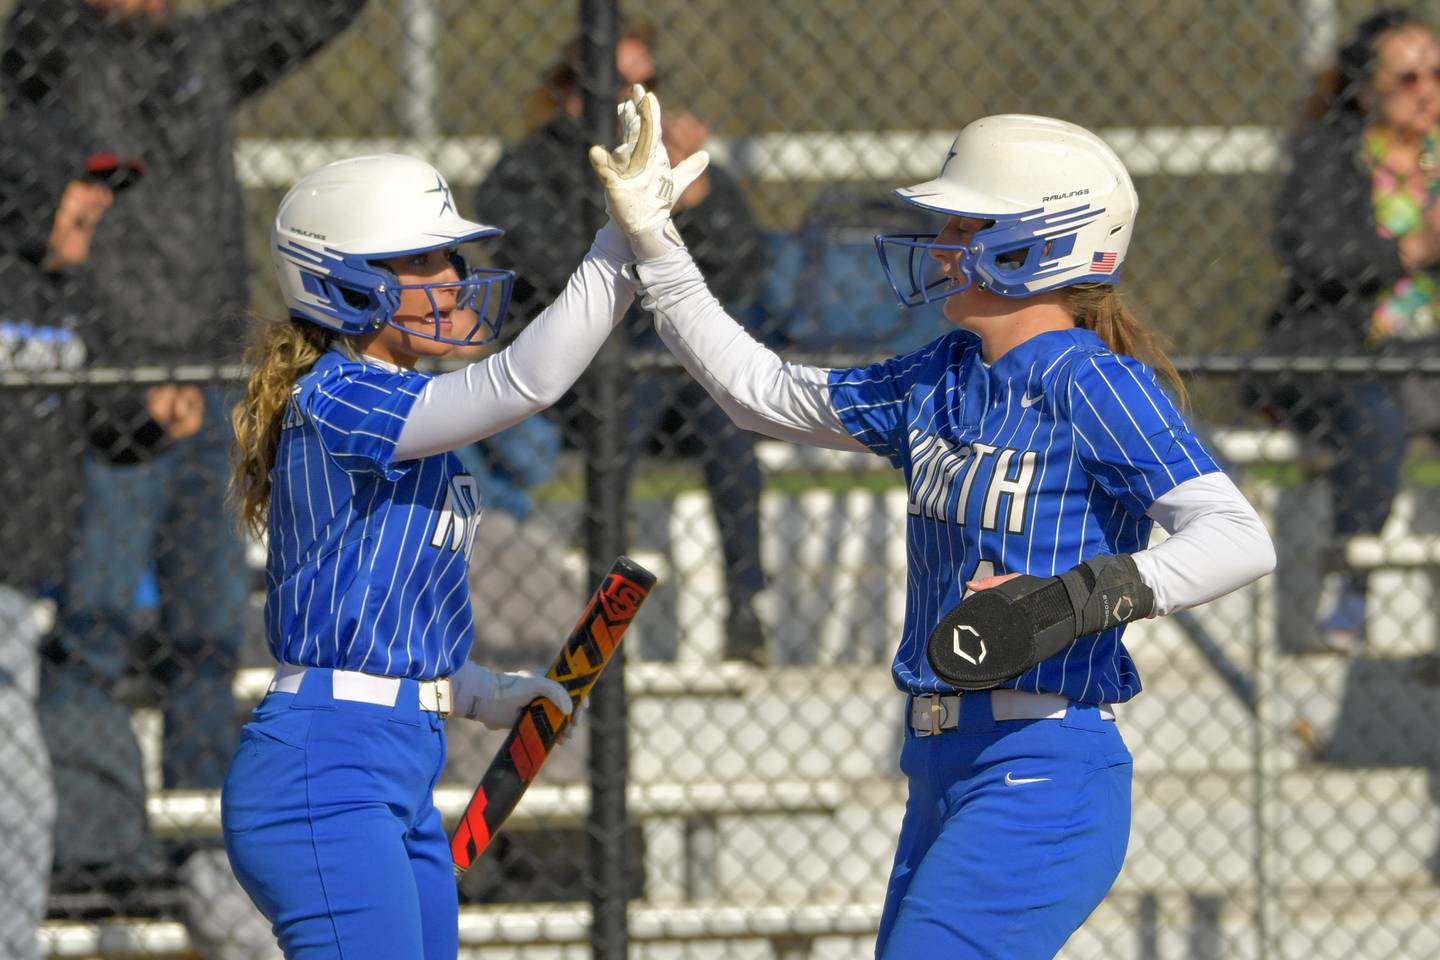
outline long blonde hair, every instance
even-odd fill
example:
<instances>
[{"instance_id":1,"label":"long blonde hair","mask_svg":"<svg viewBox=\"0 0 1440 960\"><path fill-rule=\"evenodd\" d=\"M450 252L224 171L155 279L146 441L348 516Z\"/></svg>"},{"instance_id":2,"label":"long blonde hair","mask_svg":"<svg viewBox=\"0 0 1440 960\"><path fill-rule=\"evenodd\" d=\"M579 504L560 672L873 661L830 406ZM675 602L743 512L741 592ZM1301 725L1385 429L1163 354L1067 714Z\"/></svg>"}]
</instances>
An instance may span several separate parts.
<instances>
[{"instance_id":1,"label":"long blonde hair","mask_svg":"<svg viewBox=\"0 0 1440 960\"><path fill-rule=\"evenodd\" d=\"M231 494L242 528L259 537L267 525L272 473L286 409L295 384L339 338L339 335L302 320L257 320L245 354L246 365L251 368L245 399L234 407L231 417L237 443L231 479Z\"/></svg>"},{"instance_id":2,"label":"long blonde hair","mask_svg":"<svg viewBox=\"0 0 1440 960\"><path fill-rule=\"evenodd\" d=\"M1188 392L1177 369L1168 356L1158 336L1136 319L1117 289L1111 284L1086 283L1066 287L1069 306L1078 326L1096 333L1114 353L1129 356L1141 361L1157 372L1170 383L1182 411L1188 404Z\"/></svg>"}]
</instances>

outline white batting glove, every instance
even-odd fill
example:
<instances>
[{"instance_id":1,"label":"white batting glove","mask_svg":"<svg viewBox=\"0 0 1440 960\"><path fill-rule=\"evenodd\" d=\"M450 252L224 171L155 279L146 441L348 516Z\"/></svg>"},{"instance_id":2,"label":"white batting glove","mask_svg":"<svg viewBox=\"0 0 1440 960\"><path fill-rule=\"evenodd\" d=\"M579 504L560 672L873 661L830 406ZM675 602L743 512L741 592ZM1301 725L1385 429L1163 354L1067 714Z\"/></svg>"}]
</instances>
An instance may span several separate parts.
<instances>
[{"instance_id":1,"label":"white batting glove","mask_svg":"<svg viewBox=\"0 0 1440 960\"><path fill-rule=\"evenodd\" d=\"M453 714L481 722L490 729L507 730L513 725L525 706L538 697L545 697L568 717L572 711L572 703L568 693L560 683L542 675L527 671L510 672L497 674L468 660L450 679L454 704Z\"/></svg>"},{"instance_id":2,"label":"white batting glove","mask_svg":"<svg viewBox=\"0 0 1440 960\"><path fill-rule=\"evenodd\" d=\"M655 259L684 244L670 217L673 203L705 169L710 159L705 151L698 151L672 169L661 136L661 114L657 98L636 84L630 98L618 107L624 141L612 152L598 145L590 147L589 160L606 189L607 207L611 217L625 233L638 260Z\"/></svg>"}]
</instances>

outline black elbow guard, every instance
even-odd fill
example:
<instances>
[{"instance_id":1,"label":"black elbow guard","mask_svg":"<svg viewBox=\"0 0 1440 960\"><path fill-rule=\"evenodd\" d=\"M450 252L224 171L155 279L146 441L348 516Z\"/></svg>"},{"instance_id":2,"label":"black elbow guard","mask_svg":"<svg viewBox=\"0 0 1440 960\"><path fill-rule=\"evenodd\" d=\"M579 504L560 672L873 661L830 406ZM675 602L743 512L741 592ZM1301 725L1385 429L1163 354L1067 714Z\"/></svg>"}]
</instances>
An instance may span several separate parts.
<instances>
[{"instance_id":1,"label":"black elbow guard","mask_svg":"<svg viewBox=\"0 0 1440 960\"><path fill-rule=\"evenodd\" d=\"M974 592L943 616L928 639L928 657L933 670L942 680L961 690L986 690L1018 675L1064 649L1073 639L1149 616L1154 610L1154 594L1142 580L1131 555L1101 555L1084 562L1056 577L1044 578L1022 575L990 589Z\"/></svg>"}]
</instances>

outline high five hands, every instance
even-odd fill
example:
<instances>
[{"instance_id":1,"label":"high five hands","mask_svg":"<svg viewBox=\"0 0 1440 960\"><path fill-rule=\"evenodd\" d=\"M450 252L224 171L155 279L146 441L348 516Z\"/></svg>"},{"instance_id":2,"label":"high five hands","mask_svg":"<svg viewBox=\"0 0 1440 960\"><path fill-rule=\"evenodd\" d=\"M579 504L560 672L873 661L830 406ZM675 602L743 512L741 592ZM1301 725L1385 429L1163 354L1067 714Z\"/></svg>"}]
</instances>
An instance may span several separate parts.
<instances>
[{"instance_id":1,"label":"high five hands","mask_svg":"<svg viewBox=\"0 0 1440 960\"><path fill-rule=\"evenodd\" d=\"M672 168L661 135L661 114L657 98L636 84L630 98L620 103L618 110L623 140L614 150L592 145L588 158L606 189L607 209L612 219L627 236L637 260L655 259L682 245L683 241L670 218L675 201L704 171L709 161L708 153L699 150Z\"/></svg>"}]
</instances>

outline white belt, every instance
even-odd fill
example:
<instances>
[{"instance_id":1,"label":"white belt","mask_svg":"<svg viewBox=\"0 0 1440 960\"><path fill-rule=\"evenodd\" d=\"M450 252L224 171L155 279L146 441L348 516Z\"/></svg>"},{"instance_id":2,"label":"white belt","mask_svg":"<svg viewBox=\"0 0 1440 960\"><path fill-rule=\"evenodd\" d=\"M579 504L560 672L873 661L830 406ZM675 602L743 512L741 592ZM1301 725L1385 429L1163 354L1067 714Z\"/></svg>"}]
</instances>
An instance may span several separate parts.
<instances>
[{"instance_id":1,"label":"white belt","mask_svg":"<svg viewBox=\"0 0 1440 960\"><path fill-rule=\"evenodd\" d=\"M988 692L994 721L1049 719L1063 719L1072 702L1061 695L1031 693L1008 689L995 689ZM956 727L959 723L961 694L923 694L911 696L910 725L917 737L925 737ZM1101 705L1097 708L1102 719L1111 721L1115 719L1114 710L1108 705Z\"/></svg>"},{"instance_id":2,"label":"white belt","mask_svg":"<svg viewBox=\"0 0 1440 960\"><path fill-rule=\"evenodd\" d=\"M402 681L398 678L372 675L355 671L330 669L333 699L362 702L393 707L397 700ZM447 677L429 681L419 681L419 709L448 717L453 709L451 682ZM280 664L268 688L268 692L298 693L307 667L290 664Z\"/></svg>"}]
</instances>

